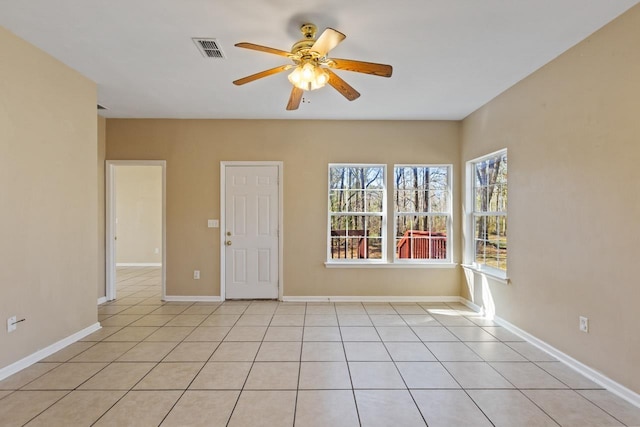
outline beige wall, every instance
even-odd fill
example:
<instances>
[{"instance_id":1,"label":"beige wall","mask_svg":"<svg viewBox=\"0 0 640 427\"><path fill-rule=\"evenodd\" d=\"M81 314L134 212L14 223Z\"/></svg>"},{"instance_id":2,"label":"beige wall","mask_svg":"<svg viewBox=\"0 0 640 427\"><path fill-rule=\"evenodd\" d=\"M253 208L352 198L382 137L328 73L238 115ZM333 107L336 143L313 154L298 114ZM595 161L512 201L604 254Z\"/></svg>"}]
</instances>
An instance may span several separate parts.
<instances>
[{"instance_id":1,"label":"beige wall","mask_svg":"<svg viewBox=\"0 0 640 427\"><path fill-rule=\"evenodd\" d=\"M158 166L116 166L115 171L116 203L116 234L118 238L116 242L116 264L136 264L160 264L162 260L162 168Z\"/></svg>"},{"instance_id":2,"label":"beige wall","mask_svg":"<svg viewBox=\"0 0 640 427\"><path fill-rule=\"evenodd\" d=\"M167 295L220 295L220 229L207 229L207 219L220 218L220 161L261 160L284 161L284 296L379 295L432 296L459 295L460 273L458 269L329 269L324 266L326 259L327 205L327 167L330 162L386 163L390 169L394 163L451 163L454 168L454 182L458 182L459 164L459 123L453 122L262 121L194 120L121 120L109 119L108 124L107 160L139 159L167 161ZM201 280L192 280L194 269L201 270ZM454 236L459 236L459 222L454 224ZM459 205L454 205L455 217L459 218ZM453 258L460 260L457 246Z\"/></svg>"},{"instance_id":3,"label":"beige wall","mask_svg":"<svg viewBox=\"0 0 640 427\"><path fill-rule=\"evenodd\" d=\"M462 157L463 161L504 147L508 148L509 172L509 285L491 283L490 287L498 315L635 391L640 393L640 334L638 330L640 291L635 265L640 241L640 121L637 116L640 111L640 6L636 6L618 19L515 86L464 120ZM578 315L588 316L591 330L586 334L578 330Z\"/></svg>"},{"instance_id":4,"label":"beige wall","mask_svg":"<svg viewBox=\"0 0 640 427\"><path fill-rule=\"evenodd\" d=\"M6 366L96 322L97 237L97 150L96 85L76 72L0 27L0 49L3 59L0 63L0 197L0 307L1 324L11 315L27 319L10 335L4 326L0 329L0 367Z\"/></svg>"},{"instance_id":5,"label":"beige wall","mask_svg":"<svg viewBox=\"0 0 640 427\"><path fill-rule=\"evenodd\" d=\"M105 167L106 145L106 119L98 115L97 129L98 127L98 150L97 163L98 187L97 191L98 197L98 267L97 294L98 298L106 296L106 261L105 232Z\"/></svg>"}]
</instances>

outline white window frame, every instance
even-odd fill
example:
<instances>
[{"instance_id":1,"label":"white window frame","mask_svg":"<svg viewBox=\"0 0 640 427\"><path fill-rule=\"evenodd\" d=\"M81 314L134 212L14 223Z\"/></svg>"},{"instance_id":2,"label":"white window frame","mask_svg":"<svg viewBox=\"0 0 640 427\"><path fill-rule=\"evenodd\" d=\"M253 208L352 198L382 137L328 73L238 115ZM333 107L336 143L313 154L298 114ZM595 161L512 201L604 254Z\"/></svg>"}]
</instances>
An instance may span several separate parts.
<instances>
[{"instance_id":1,"label":"white window frame","mask_svg":"<svg viewBox=\"0 0 640 427\"><path fill-rule=\"evenodd\" d=\"M446 258L434 259L411 259L397 258L397 251L395 238L397 234L397 218L409 214L396 211L395 203L392 202L393 208L393 262L397 264L448 264L452 263L452 248L454 240L452 223L453 223L452 189L453 185L453 164L393 164L393 175L389 178L393 181L392 186L395 195L396 188L395 175L396 168L400 167L437 168L447 168L447 200L448 212L423 212L415 213L416 216L434 217L446 216L446 231L447 235L446 252Z\"/></svg>"},{"instance_id":2,"label":"white window frame","mask_svg":"<svg viewBox=\"0 0 640 427\"><path fill-rule=\"evenodd\" d=\"M477 216L484 216L475 211L475 165L490 158L504 155L508 157L506 148L504 148L471 160L466 163L465 198L464 243L465 241L464 261L463 267L479 272L503 282L508 282L508 261L507 264L507 270L496 268L483 263L476 263L475 230L475 220ZM500 216L504 215L508 219L508 207L506 212L488 212L485 214Z\"/></svg>"},{"instance_id":3,"label":"white window frame","mask_svg":"<svg viewBox=\"0 0 640 427\"><path fill-rule=\"evenodd\" d=\"M334 264L363 265L387 264L387 164L363 163L329 163L328 167L327 184L327 256L326 265ZM336 213L331 211L331 207L329 203L331 190L331 169L340 167L349 168L374 168L381 167L383 172L382 205L381 212L370 213L368 212L343 212L338 215L373 216L377 216L381 217L381 259L375 259L366 258L358 259L338 259L332 258L331 220Z\"/></svg>"}]
</instances>

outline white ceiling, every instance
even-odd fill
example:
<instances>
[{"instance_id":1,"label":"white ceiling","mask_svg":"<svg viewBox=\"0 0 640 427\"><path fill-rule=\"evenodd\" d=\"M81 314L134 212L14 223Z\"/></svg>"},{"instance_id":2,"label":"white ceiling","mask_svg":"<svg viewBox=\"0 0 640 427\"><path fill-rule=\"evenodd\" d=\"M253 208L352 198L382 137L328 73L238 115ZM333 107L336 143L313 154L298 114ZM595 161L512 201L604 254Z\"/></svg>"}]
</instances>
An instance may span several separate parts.
<instances>
[{"instance_id":1,"label":"white ceiling","mask_svg":"<svg viewBox=\"0 0 640 427\"><path fill-rule=\"evenodd\" d=\"M98 83L98 101L109 109L102 116L129 118L332 119L461 119L633 6L639 0L349 0L47 0L0 0L0 24ZM332 27L348 35L345 41L333 50L329 56L390 64L395 68L391 79L343 71L336 72L363 95L351 103L330 87L307 93L298 111L285 111L291 87L286 72L237 87L232 80L289 62L286 58L234 47L235 43L245 41L286 50L301 37L299 26L309 20L320 28ZM194 37L216 38L226 54L225 60L204 59L190 38Z\"/></svg>"}]
</instances>

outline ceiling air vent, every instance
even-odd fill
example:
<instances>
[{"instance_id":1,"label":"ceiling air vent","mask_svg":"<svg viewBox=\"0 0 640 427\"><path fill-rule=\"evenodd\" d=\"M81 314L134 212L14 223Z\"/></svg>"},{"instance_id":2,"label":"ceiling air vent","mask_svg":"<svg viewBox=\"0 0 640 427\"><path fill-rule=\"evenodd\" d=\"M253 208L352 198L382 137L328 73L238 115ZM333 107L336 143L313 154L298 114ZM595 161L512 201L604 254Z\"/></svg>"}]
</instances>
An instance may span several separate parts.
<instances>
[{"instance_id":1,"label":"ceiling air vent","mask_svg":"<svg viewBox=\"0 0 640 427\"><path fill-rule=\"evenodd\" d=\"M193 38L193 40L204 57L221 59L225 59L225 56L216 39L208 38Z\"/></svg>"}]
</instances>

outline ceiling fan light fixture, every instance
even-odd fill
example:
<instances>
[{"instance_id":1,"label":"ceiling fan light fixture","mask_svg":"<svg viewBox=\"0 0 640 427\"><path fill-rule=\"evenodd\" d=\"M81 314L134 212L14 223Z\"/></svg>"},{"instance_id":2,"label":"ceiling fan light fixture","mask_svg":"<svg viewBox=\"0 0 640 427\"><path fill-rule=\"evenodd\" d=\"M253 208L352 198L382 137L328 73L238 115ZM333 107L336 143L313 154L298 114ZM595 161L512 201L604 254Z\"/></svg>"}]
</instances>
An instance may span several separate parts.
<instances>
[{"instance_id":1,"label":"ceiling fan light fixture","mask_svg":"<svg viewBox=\"0 0 640 427\"><path fill-rule=\"evenodd\" d=\"M315 90L324 87L329 79L329 75L323 68L311 61L309 61L302 64L299 64L288 77L289 81L296 87L303 90Z\"/></svg>"}]
</instances>

